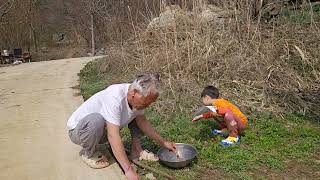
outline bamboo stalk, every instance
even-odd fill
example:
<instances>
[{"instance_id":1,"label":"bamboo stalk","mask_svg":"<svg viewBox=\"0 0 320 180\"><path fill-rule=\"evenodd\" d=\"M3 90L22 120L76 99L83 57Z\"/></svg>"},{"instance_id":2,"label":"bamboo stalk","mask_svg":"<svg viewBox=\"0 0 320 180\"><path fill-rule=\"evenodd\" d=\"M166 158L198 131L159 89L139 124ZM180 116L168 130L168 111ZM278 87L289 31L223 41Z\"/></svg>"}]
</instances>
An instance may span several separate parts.
<instances>
[{"instance_id":1,"label":"bamboo stalk","mask_svg":"<svg viewBox=\"0 0 320 180\"><path fill-rule=\"evenodd\" d=\"M136 159L135 159L131 161L133 162L133 163L140 167L148 170L155 173L165 177L169 179L169 180L173 180L177 179L175 177L168 174L164 172L159 170L146 165L138 161L140 160Z\"/></svg>"}]
</instances>

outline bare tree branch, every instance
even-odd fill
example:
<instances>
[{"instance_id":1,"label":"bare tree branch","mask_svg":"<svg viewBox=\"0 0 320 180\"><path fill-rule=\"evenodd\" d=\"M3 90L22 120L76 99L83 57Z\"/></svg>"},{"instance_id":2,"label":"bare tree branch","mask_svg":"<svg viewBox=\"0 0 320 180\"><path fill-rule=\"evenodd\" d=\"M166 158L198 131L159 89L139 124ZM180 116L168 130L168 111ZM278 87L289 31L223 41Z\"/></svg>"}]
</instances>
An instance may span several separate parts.
<instances>
[{"instance_id":1,"label":"bare tree branch","mask_svg":"<svg viewBox=\"0 0 320 180\"><path fill-rule=\"evenodd\" d=\"M5 4L0 7L0 22L4 16L12 9L15 2L15 0L10 0L12 1L7 1ZM1 10L2 9L4 10Z\"/></svg>"}]
</instances>

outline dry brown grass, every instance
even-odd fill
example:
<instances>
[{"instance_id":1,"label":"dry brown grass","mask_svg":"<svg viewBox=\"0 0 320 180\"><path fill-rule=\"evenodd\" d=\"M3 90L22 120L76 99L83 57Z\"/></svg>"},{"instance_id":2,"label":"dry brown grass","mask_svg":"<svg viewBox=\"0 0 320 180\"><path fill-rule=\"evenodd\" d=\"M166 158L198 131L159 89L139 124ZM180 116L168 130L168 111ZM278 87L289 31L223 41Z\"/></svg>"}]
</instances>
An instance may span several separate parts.
<instances>
[{"instance_id":1,"label":"dry brown grass","mask_svg":"<svg viewBox=\"0 0 320 180\"><path fill-rule=\"evenodd\" d=\"M305 24L294 23L281 17L274 19L267 23L263 23L258 20L252 20L250 12L243 3L241 9L237 9L238 13L218 27L216 23L203 23L195 16L191 16L181 13L177 16L175 25L171 27L150 30L140 29L135 25L135 37L120 47L111 49L110 55L107 61L100 69L104 72L110 70L115 73L121 73L121 78L126 80L137 74L149 71L160 72L164 86L164 92L161 100L157 105L158 109L172 111L189 109L196 106L199 102L199 94L205 85L214 85L220 88L222 96L238 105L247 112L260 111L265 111L281 113L286 112L297 112L319 114L320 95L319 91L320 73L320 50L319 17L314 17L311 23Z\"/></svg>"}]
</instances>

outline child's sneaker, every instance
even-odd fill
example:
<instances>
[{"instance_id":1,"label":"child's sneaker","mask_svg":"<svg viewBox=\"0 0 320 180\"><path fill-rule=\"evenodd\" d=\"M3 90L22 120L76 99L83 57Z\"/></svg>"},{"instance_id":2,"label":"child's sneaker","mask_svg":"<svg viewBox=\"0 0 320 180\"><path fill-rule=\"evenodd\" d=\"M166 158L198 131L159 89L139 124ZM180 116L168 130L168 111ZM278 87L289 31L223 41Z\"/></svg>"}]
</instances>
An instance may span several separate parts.
<instances>
[{"instance_id":1,"label":"child's sneaker","mask_svg":"<svg viewBox=\"0 0 320 180\"><path fill-rule=\"evenodd\" d=\"M220 135L224 137L227 137L228 136L228 132L227 129L223 129L219 130L217 129L213 129L211 134L214 136Z\"/></svg>"},{"instance_id":2,"label":"child's sneaker","mask_svg":"<svg viewBox=\"0 0 320 180\"><path fill-rule=\"evenodd\" d=\"M221 130L213 129L212 131L212 135L217 136L218 135L222 135L223 131Z\"/></svg>"},{"instance_id":3,"label":"child's sneaker","mask_svg":"<svg viewBox=\"0 0 320 180\"><path fill-rule=\"evenodd\" d=\"M240 143L240 139L239 136L235 137L233 137L229 136L229 137L225 139L220 142L221 145L226 147L229 146L233 145L238 144Z\"/></svg>"}]
</instances>

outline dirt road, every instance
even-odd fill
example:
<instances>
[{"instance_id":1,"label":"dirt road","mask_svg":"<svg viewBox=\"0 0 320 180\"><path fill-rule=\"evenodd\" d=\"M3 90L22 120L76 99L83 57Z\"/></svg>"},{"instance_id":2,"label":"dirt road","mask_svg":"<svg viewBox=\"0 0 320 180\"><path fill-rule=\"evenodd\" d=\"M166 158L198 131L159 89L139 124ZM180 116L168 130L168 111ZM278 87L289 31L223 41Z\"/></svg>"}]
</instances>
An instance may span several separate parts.
<instances>
[{"instance_id":1,"label":"dirt road","mask_svg":"<svg viewBox=\"0 0 320 180\"><path fill-rule=\"evenodd\" d=\"M61 60L22 64L20 65L0 68L0 179L5 180L86 180L108 180L124 179L122 173L118 165L114 163L106 169L95 170L88 167L81 161L78 155L80 147L72 144L67 135L66 121L71 114L82 102L82 97L77 95L79 90L70 88L76 85L78 78L77 74L83 66L94 58L75 58Z\"/></svg>"}]
</instances>

